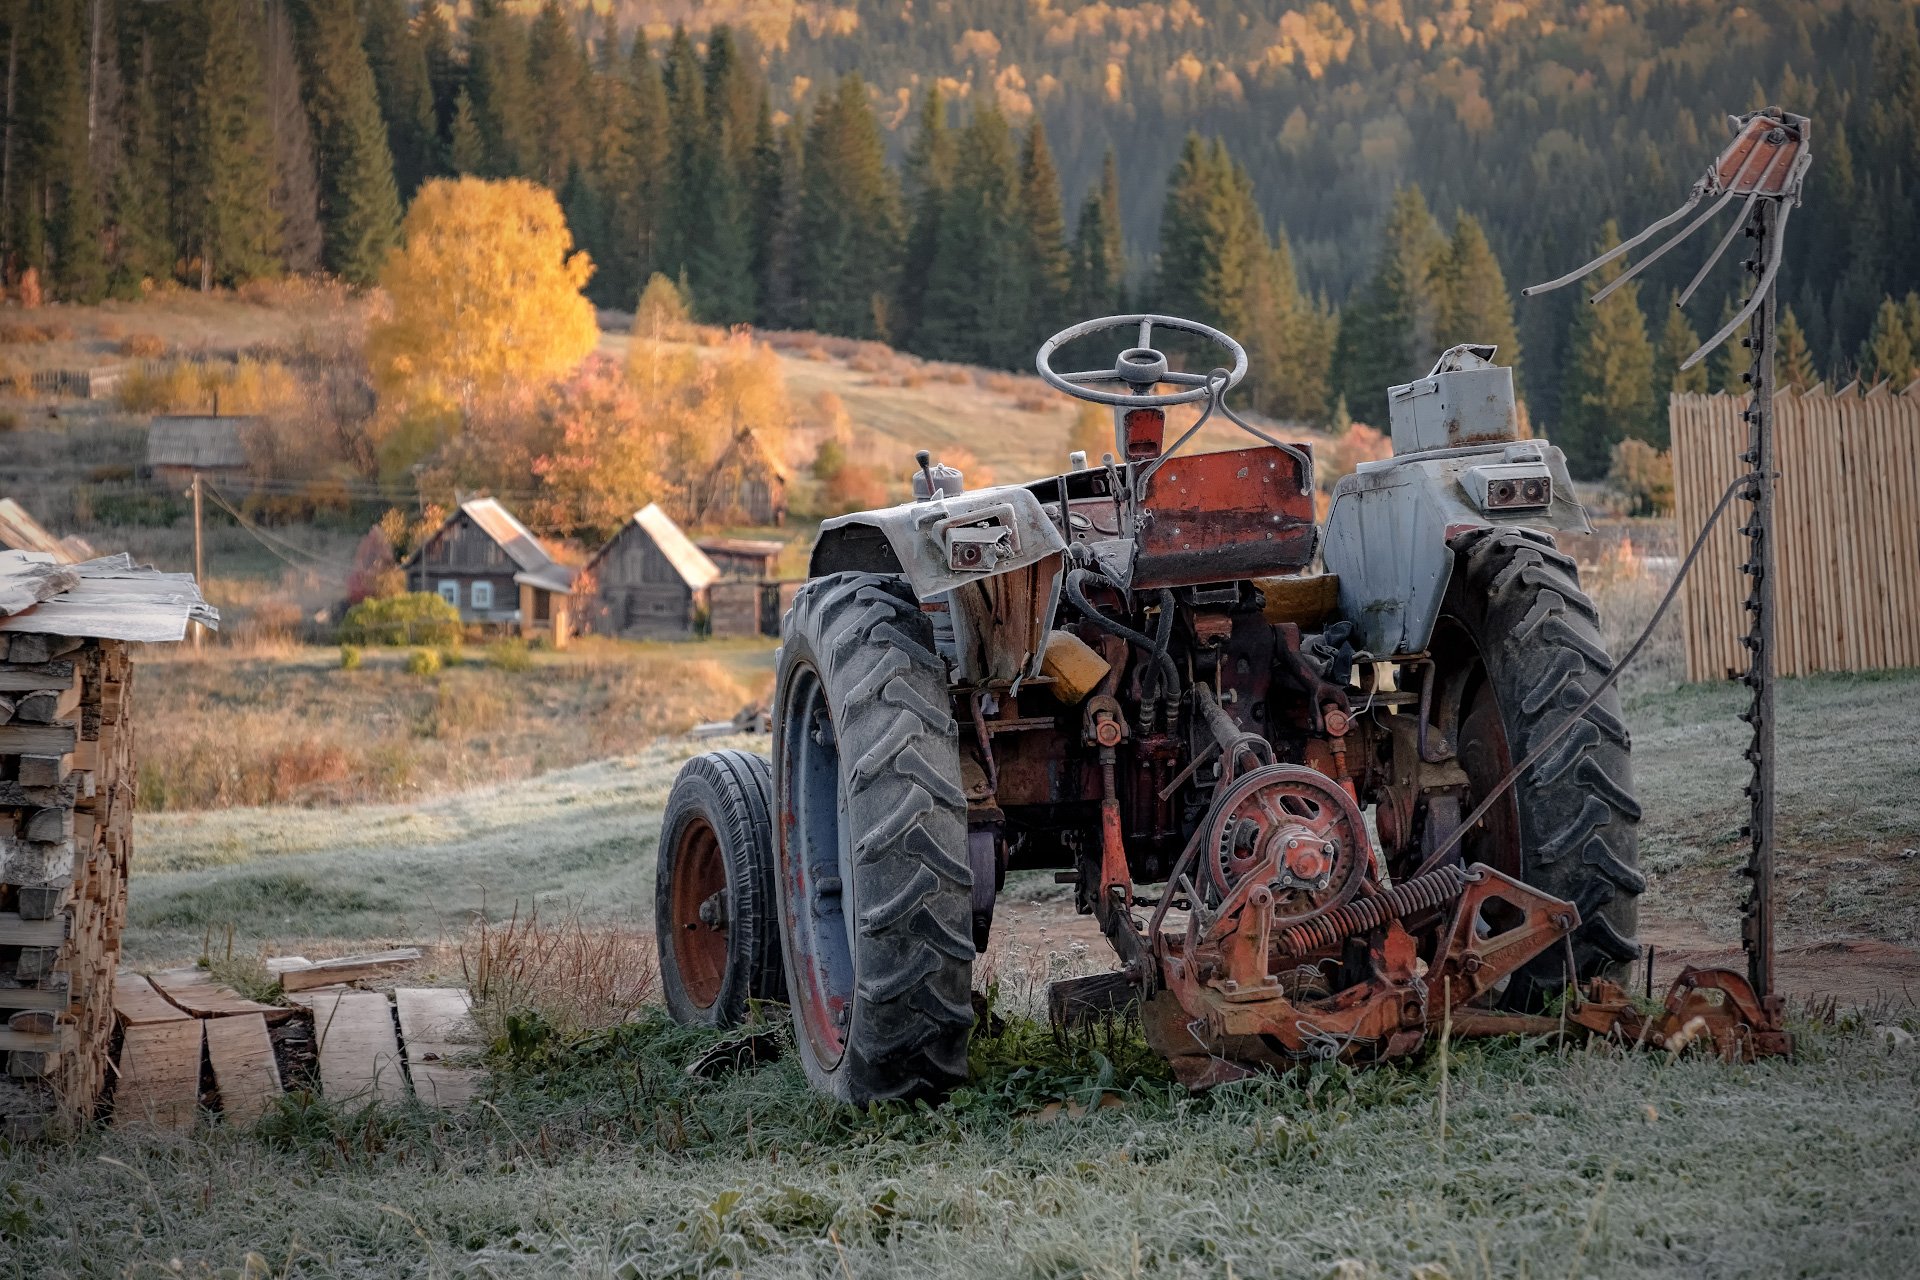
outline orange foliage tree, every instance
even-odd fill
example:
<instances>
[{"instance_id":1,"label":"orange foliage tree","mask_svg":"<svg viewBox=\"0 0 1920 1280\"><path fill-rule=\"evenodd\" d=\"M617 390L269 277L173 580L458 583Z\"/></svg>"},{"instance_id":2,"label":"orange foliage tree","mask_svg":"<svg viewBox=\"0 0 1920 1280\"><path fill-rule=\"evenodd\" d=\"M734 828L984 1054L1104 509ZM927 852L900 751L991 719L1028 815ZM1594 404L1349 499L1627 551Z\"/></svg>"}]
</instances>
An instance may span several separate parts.
<instances>
[{"instance_id":1,"label":"orange foliage tree","mask_svg":"<svg viewBox=\"0 0 1920 1280\"><path fill-rule=\"evenodd\" d=\"M403 244L389 259L379 281L391 300L391 315L372 327L367 344L374 378L382 396L404 403L454 406L464 413L488 395L516 383L540 383L567 375L593 351L599 336L593 308L581 291L594 268L584 253L574 252L572 235L553 193L524 180L490 181L467 177L429 181L416 194L402 228Z\"/></svg>"}]
</instances>

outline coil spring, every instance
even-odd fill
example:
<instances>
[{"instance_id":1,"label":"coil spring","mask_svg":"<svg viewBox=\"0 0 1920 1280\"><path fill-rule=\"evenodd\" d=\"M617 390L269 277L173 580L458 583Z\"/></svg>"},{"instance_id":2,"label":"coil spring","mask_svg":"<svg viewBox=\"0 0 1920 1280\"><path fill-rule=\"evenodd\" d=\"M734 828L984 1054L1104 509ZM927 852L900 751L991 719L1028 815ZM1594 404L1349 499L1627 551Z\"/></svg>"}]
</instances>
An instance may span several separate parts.
<instances>
[{"instance_id":1,"label":"coil spring","mask_svg":"<svg viewBox=\"0 0 1920 1280\"><path fill-rule=\"evenodd\" d=\"M1282 953L1298 956L1333 947L1347 938L1378 928L1405 915L1437 907L1458 898L1476 877L1460 866L1449 866L1399 884L1374 897L1354 900L1319 918L1284 930L1278 942Z\"/></svg>"}]
</instances>

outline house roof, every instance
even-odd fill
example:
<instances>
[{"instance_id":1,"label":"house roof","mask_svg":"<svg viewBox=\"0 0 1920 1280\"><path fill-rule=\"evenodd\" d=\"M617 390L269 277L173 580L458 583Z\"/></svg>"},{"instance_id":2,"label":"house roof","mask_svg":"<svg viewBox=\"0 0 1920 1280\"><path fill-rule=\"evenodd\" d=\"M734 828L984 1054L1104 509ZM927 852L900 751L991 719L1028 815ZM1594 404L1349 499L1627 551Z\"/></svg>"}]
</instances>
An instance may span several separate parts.
<instances>
[{"instance_id":1,"label":"house roof","mask_svg":"<svg viewBox=\"0 0 1920 1280\"><path fill-rule=\"evenodd\" d=\"M574 569L556 561L536 536L493 497L469 500L461 505L460 513L472 520L488 537L498 545L518 569L513 580L564 594L571 592L576 574ZM409 566L417 561L424 552L424 543L407 558Z\"/></svg>"},{"instance_id":2,"label":"house roof","mask_svg":"<svg viewBox=\"0 0 1920 1280\"><path fill-rule=\"evenodd\" d=\"M58 563L69 564L94 558L93 548L79 537L57 538L37 522L30 513L12 499L0 499L0 548L50 554Z\"/></svg>"},{"instance_id":3,"label":"house roof","mask_svg":"<svg viewBox=\"0 0 1920 1280\"><path fill-rule=\"evenodd\" d=\"M178 641L185 637L189 619L217 629L218 613L206 604L191 574L162 572L150 566L136 566L125 553L69 565L58 564L51 555L36 552L0 551L0 634L18 632L148 642Z\"/></svg>"},{"instance_id":4,"label":"house roof","mask_svg":"<svg viewBox=\"0 0 1920 1280\"><path fill-rule=\"evenodd\" d=\"M675 571L690 588L700 591L722 577L721 571L712 561L657 504L650 503L635 514L628 527L637 526L648 535ZM628 531L624 527L595 557L596 561Z\"/></svg>"},{"instance_id":5,"label":"house roof","mask_svg":"<svg viewBox=\"0 0 1920 1280\"><path fill-rule=\"evenodd\" d=\"M247 416L157 416L149 426L146 463L150 467L182 467L200 470L245 468L248 460L241 436L241 427L256 420Z\"/></svg>"}]
</instances>

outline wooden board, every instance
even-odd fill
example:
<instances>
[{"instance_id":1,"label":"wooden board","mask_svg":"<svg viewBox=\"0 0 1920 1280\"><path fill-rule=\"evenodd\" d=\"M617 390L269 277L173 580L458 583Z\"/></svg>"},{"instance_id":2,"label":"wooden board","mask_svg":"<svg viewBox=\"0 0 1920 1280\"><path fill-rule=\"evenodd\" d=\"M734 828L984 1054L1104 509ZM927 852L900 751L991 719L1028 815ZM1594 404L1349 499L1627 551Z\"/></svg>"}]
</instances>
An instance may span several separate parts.
<instances>
[{"instance_id":1,"label":"wooden board","mask_svg":"<svg viewBox=\"0 0 1920 1280\"><path fill-rule=\"evenodd\" d=\"M145 976L130 972L123 972L118 975L114 991L114 1007L122 1022L130 1027L190 1020L190 1016L161 996Z\"/></svg>"},{"instance_id":2,"label":"wooden board","mask_svg":"<svg viewBox=\"0 0 1920 1280\"><path fill-rule=\"evenodd\" d=\"M70 724L32 724L14 723L0 726L0 754L19 755L63 756L73 751L79 739L77 726Z\"/></svg>"},{"instance_id":3,"label":"wooden board","mask_svg":"<svg viewBox=\"0 0 1920 1280\"><path fill-rule=\"evenodd\" d=\"M197 1116L203 1023L184 1017L178 1020L127 1027L119 1059L119 1080L114 1097L114 1127L150 1126L162 1129L183 1129L191 1127Z\"/></svg>"},{"instance_id":4,"label":"wooden board","mask_svg":"<svg viewBox=\"0 0 1920 1280\"><path fill-rule=\"evenodd\" d=\"M0 946L43 947L58 947L67 940L67 922L60 918L33 921L25 920L16 912L0 912Z\"/></svg>"},{"instance_id":5,"label":"wooden board","mask_svg":"<svg viewBox=\"0 0 1920 1280\"><path fill-rule=\"evenodd\" d=\"M374 977L419 960L423 954L416 948L401 948L396 950L343 957L323 961L306 968L284 970L279 974L283 990L290 993Z\"/></svg>"},{"instance_id":6,"label":"wooden board","mask_svg":"<svg viewBox=\"0 0 1920 1280\"><path fill-rule=\"evenodd\" d=\"M153 987L170 1002L193 1016L204 1018L214 1018L241 1015L261 1015L270 1023L277 1023L292 1015L292 1009L253 1001L217 982L204 970L195 967L169 970L148 975Z\"/></svg>"},{"instance_id":7,"label":"wooden board","mask_svg":"<svg viewBox=\"0 0 1920 1280\"><path fill-rule=\"evenodd\" d=\"M283 1091L265 1017L257 1012L211 1018L204 1023L209 1060L219 1092L222 1113L230 1124L252 1125Z\"/></svg>"},{"instance_id":8,"label":"wooden board","mask_svg":"<svg viewBox=\"0 0 1920 1280\"><path fill-rule=\"evenodd\" d=\"M406 1059L415 1094L426 1105L450 1108L462 1106L477 1093L483 1074L478 1068L447 1060L472 1056L477 1048L477 1032L471 1019L471 998L465 990L449 988L400 988L395 996Z\"/></svg>"},{"instance_id":9,"label":"wooden board","mask_svg":"<svg viewBox=\"0 0 1920 1280\"><path fill-rule=\"evenodd\" d=\"M390 1003L383 994L345 990L316 997L312 1003L315 1033L318 1042L322 1094L335 1101L400 1103L406 1099L407 1089Z\"/></svg>"}]
</instances>

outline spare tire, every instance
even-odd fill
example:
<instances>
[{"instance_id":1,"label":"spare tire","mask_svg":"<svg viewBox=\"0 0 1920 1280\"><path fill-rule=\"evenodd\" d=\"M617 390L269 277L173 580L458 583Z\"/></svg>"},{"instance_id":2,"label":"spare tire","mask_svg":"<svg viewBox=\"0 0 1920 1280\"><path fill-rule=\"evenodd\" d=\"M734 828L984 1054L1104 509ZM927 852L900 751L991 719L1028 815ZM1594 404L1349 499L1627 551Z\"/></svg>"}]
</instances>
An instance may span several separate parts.
<instances>
[{"instance_id":1,"label":"spare tire","mask_svg":"<svg viewBox=\"0 0 1920 1280\"><path fill-rule=\"evenodd\" d=\"M965 1078L972 1013L971 876L967 854L967 815L945 666L935 649L932 623L903 581L883 576L845 572L810 581L798 594L784 624L774 703L777 877L788 987L798 1051L811 1084L834 1098L860 1105L879 1100L938 1096Z\"/></svg>"},{"instance_id":2,"label":"spare tire","mask_svg":"<svg viewBox=\"0 0 1920 1280\"><path fill-rule=\"evenodd\" d=\"M770 769L766 758L733 749L698 755L685 763L676 778L662 822L656 871L656 932L663 992L670 1015L683 1024L721 1028L736 1026L746 1017L750 1000L785 1001L773 878Z\"/></svg>"}]
</instances>

